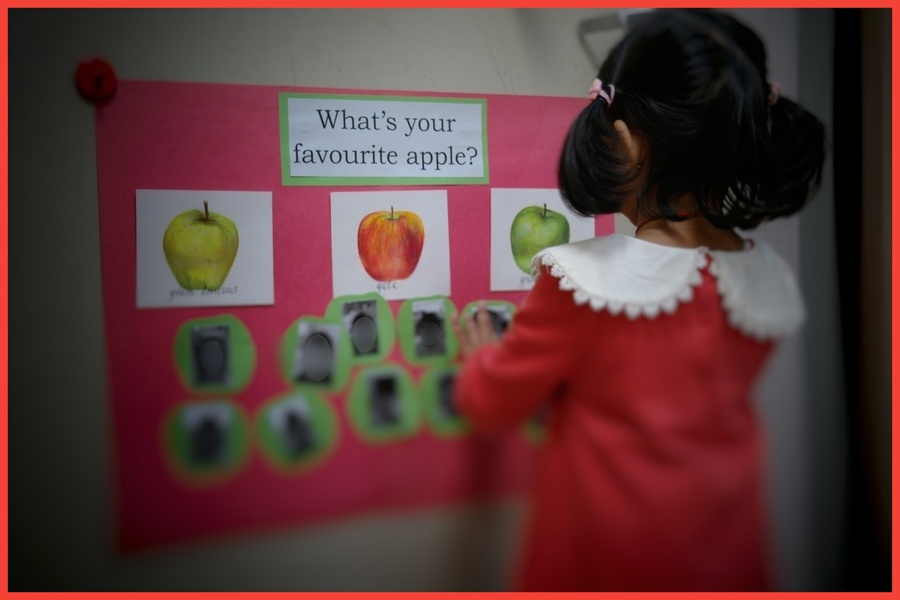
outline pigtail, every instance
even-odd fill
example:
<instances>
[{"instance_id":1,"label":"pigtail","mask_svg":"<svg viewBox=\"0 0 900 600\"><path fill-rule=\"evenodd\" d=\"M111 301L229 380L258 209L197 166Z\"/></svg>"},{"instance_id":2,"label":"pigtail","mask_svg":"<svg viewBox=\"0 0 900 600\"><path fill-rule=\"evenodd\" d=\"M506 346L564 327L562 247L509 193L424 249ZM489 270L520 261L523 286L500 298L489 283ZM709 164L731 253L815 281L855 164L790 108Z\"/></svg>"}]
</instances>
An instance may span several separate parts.
<instances>
[{"instance_id":1,"label":"pigtail","mask_svg":"<svg viewBox=\"0 0 900 600\"><path fill-rule=\"evenodd\" d=\"M789 215L799 211L820 185L826 150L825 128L821 121L811 113L795 102L782 96L778 98L771 107L771 137L776 163L776 192L773 200L768 208L770 218Z\"/></svg>"},{"instance_id":2,"label":"pigtail","mask_svg":"<svg viewBox=\"0 0 900 600\"><path fill-rule=\"evenodd\" d=\"M601 97L592 100L579 114L570 127L564 142L558 166L558 183L563 200L575 213L585 216L613 213L619 211L624 198L624 188L630 179L622 159L616 151L616 133L612 125L613 120L609 114L613 107Z\"/></svg>"},{"instance_id":3,"label":"pigtail","mask_svg":"<svg viewBox=\"0 0 900 600\"><path fill-rule=\"evenodd\" d=\"M715 226L727 228L752 228L770 216L770 204L776 195L777 162L773 144L768 131L768 102L762 86L759 71L741 52L729 49L730 62L721 72L721 77L715 98L708 103L705 130L699 138L703 144L693 150L699 158L697 165L708 172L704 175L698 175L695 181L702 182L694 191L700 210Z\"/></svg>"}]
</instances>

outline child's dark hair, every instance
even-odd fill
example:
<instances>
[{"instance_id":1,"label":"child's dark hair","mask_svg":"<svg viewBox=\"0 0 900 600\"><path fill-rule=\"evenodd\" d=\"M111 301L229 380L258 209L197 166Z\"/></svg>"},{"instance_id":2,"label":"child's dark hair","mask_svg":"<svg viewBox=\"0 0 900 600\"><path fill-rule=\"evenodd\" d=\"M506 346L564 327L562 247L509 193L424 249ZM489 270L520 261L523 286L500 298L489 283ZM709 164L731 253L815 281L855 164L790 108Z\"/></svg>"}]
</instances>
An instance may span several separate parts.
<instances>
[{"instance_id":1,"label":"child's dark hair","mask_svg":"<svg viewBox=\"0 0 900 600\"><path fill-rule=\"evenodd\" d=\"M818 185L825 157L825 132L821 121L794 102L783 97L771 97L763 43L752 30L726 14L704 10L661 10L637 24L613 49L598 72L604 94L614 93L611 103L601 97L591 102L576 118L566 138L559 163L559 185L565 201L577 213L588 216L618 212L624 199L624 188L636 175L635 165L626 163L616 150L618 135L612 124L619 118L648 146L647 178L638 194L639 209L645 215L679 220L674 200L685 194L693 194L698 208L717 227L751 228L766 220L798 212Z\"/></svg>"}]
</instances>

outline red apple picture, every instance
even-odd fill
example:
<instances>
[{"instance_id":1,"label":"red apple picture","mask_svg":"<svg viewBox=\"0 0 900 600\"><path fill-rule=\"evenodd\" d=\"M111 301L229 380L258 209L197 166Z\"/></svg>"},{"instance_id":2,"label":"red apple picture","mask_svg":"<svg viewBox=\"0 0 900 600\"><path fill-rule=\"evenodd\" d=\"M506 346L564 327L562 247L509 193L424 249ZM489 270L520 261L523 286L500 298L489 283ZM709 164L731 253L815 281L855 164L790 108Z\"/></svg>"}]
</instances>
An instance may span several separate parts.
<instances>
[{"instance_id":1,"label":"red apple picture","mask_svg":"<svg viewBox=\"0 0 900 600\"><path fill-rule=\"evenodd\" d=\"M392 206L390 211L376 211L365 216L359 224L358 233L358 251L361 262L366 272L374 279L380 282L404 280L410 276L417 267L424 245L425 231L422 220L416 213L405 211L394 211Z\"/></svg>"}]
</instances>

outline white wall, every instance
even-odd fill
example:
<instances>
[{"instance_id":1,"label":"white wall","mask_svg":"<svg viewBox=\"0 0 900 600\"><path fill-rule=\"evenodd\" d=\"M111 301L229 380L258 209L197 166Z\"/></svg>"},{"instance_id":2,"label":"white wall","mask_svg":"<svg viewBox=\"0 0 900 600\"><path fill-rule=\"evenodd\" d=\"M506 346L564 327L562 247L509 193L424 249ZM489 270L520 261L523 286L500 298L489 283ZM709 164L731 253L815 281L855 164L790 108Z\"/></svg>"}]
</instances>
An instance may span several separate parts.
<instances>
[{"instance_id":1,"label":"white wall","mask_svg":"<svg viewBox=\"0 0 900 600\"><path fill-rule=\"evenodd\" d=\"M74 90L74 69L81 58L95 54L109 59L121 79L141 79L382 89L582 96L595 71L576 39L577 21L611 10L387 10L10 10L10 404L10 585L60 589L499 589L504 585L523 510L518 503L424 511L405 516L372 515L336 524L225 540L123 558L113 553L111 463L112 459L105 382L93 110ZM773 437L773 525L779 550L779 582L786 588L809 587L808 463L804 383L797 364L803 357L799 339L783 348L762 388L762 404ZM778 51L771 65L789 93L797 89L797 11L742 11ZM797 265L797 223L788 221L766 234Z\"/></svg>"}]
</instances>

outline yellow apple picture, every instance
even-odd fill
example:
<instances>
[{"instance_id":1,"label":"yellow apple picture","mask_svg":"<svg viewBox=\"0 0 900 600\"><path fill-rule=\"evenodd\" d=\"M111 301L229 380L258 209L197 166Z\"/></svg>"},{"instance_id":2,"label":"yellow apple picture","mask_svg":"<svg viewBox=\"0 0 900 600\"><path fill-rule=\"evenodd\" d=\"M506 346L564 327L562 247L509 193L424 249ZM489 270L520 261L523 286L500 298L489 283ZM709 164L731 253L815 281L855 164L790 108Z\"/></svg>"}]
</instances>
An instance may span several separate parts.
<instances>
[{"instance_id":1,"label":"yellow apple picture","mask_svg":"<svg viewBox=\"0 0 900 600\"><path fill-rule=\"evenodd\" d=\"M239 243L238 229L232 220L223 215L209 210L208 201L203 201L203 210L191 209L175 216L168 225L163 236L163 249L169 268L180 286L187 290L201 290L216 291L223 285L231 269L238 251Z\"/></svg>"}]
</instances>

